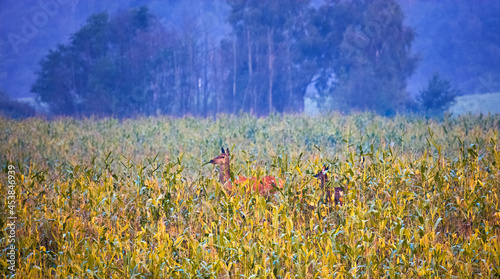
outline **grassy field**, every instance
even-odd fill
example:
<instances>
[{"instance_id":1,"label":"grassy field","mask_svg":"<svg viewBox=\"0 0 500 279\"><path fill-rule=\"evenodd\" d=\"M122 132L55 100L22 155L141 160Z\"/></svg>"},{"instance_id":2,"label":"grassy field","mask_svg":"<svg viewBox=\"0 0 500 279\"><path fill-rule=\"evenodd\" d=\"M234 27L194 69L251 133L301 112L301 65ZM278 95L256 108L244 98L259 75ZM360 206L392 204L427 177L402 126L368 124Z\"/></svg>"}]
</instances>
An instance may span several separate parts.
<instances>
[{"instance_id":1,"label":"grassy field","mask_svg":"<svg viewBox=\"0 0 500 279\"><path fill-rule=\"evenodd\" d=\"M65 118L53 121L34 119L19 121L0 119L1 207L0 267L9 278L10 227L7 220L10 210L15 210L15 278L292 278L339 278L500 277L500 175L499 116L463 116L439 121L401 116L386 118L369 114L343 116L335 114L316 118L297 115L273 116L266 118L219 116L217 120L188 118L148 118L132 120L100 119L73 120ZM240 191L230 196L221 188L215 167L207 162L219 154L221 145L232 150L232 173L248 176L272 175L286 180L284 188L270 198ZM344 206L326 205L323 192L313 176L324 164L329 165L331 180L326 186L345 188ZM9 187L15 177L15 208L8 208ZM15 166L14 177L8 176L9 165Z\"/></svg>"}]
</instances>

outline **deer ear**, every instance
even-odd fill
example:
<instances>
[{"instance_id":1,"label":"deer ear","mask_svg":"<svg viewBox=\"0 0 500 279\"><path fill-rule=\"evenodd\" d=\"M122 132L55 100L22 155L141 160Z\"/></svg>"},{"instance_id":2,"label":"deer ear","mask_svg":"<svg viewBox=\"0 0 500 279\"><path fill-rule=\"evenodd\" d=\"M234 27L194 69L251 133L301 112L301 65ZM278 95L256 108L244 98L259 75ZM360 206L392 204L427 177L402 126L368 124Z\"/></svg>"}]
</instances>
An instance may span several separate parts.
<instances>
[{"instance_id":1,"label":"deer ear","mask_svg":"<svg viewBox=\"0 0 500 279\"><path fill-rule=\"evenodd\" d=\"M322 172L325 176L325 179L327 179L328 175L327 177L327 172L329 168L330 167L324 166Z\"/></svg>"},{"instance_id":2,"label":"deer ear","mask_svg":"<svg viewBox=\"0 0 500 279\"><path fill-rule=\"evenodd\" d=\"M222 146L221 148L221 153L224 154L225 154L224 148Z\"/></svg>"},{"instance_id":3,"label":"deer ear","mask_svg":"<svg viewBox=\"0 0 500 279\"><path fill-rule=\"evenodd\" d=\"M226 149L226 154L229 155L230 155L229 149L227 147Z\"/></svg>"}]
</instances>

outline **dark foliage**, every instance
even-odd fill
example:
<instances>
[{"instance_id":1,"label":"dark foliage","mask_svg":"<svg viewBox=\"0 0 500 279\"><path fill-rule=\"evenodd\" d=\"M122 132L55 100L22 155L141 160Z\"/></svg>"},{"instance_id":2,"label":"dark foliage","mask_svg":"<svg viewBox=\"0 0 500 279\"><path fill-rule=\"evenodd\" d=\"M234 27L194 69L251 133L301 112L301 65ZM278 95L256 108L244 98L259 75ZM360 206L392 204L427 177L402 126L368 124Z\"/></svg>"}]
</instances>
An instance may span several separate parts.
<instances>
[{"instance_id":1,"label":"dark foliage","mask_svg":"<svg viewBox=\"0 0 500 279\"><path fill-rule=\"evenodd\" d=\"M406 101L406 81L416 66L416 58L409 53L414 36L410 28L403 26L403 16L396 1L329 1L317 9L311 8L309 1L254 1L228 0L231 10L227 21L234 31L217 45L210 44L211 31L198 18L186 16L180 28L168 29L145 7L120 12L114 15L103 13L92 15L80 30L72 35L70 42L51 51L40 63L40 70L32 89L55 115L132 117L136 115L148 115L165 114L181 116L187 114L205 116L221 112L230 113L249 112L259 116L277 112L301 112L304 106L304 97L307 87L312 81L324 96L333 96L334 103L327 104L331 109L352 110L369 110L389 115L403 108ZM329 82L332 76L336 77L335 82Z\"/></svg>"},{"instance_id":2,"label":"dark foliage","mask_svg":"<svg viewBox=\"0 0 500 279\"><path fill-rule=\"evenodd\" d=\"M51 50L47 57L40 62L41 69L38 73L38 78L32 88L32 92L38 95L42 101L48 104L53 114L72 115L88 115L128 117L140 114L147 115L154 114L159 104L151 76L152 66L162 54L164 42L168 36L153 16L144 7L126 12L122 12L110 19L107 13L96 14L89 18L86 25L73 35L68 45L59 45L55 50Z\"/></svg>"},{"instance_id":3,"label":"dark foliage","mask_svg":"<svg viewBox=\"0 0 500 279\"><path fill-rule=\"evenodd\" d=\"M396 1L379 0L373 1L353 1L351 9L351 23L345 31L339 51L339 61L333 66L338 78L338 85L334 90L334 97L337 101L337 108L344 110L368 110L377 112L381 114L390 115L399 110L403 109L407 98L406 85L408 79L416 67L418 58L410 53L412 43L414 39L413 29L403 25L404 16Z\"/></svg>"},{"instance_id":4,"label":"dark foliage","mask_svg":"<svg viewBox=\"0 0 500 279\"><path fill-rule=\"evenodd\" d=\"M426 114L431 115L441 114L449 108L454 102L456 97L460 94L459 90L452 88L449 80L443 79L440 77L438 73L435 73L429 81L428 86L424 89L420 90L420 94L417 99L421 107L425 112Z\"/></svg>"}]
</instances>

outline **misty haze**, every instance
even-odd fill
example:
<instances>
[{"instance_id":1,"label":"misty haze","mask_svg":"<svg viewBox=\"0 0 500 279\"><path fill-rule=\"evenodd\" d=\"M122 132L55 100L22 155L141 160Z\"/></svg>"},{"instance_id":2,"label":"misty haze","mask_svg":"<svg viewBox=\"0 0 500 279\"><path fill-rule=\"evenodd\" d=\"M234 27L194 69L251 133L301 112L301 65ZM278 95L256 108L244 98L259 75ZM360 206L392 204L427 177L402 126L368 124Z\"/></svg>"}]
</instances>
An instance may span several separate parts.
<instances>
[{"instance_id":1,"label":"misty haze","mask_svg":"<svg viewBox=\"0 0 500 279\"><path fill-rule=\"evenodd\" d=\"M6 1L0 3L2 22L0 29L0 89L3 115L24 117L37 113L46 115L131 117L141 115L214 116L218 113L247 113L262 116L272 113L305 113L369 111L384 115L407 112L437 115L450 110L458 113L472 101L477 112L499 112L494 106L482 108L480 102L498 103L500 86L500 5L498 1L261 1L88 1L68 0ZM435 91L430 85L433 77L447 85ZM463 98L459 95L481 95L476 98ZM421 96L428 91L438 92Z\"/></svg>"},{"instance_id":2,"label":"misty haze","mask_svg":"<svg viewBox=\"0 0 500 279\"><path fill-rule=\"evenodd\" d=\"M433 278L500 278L500 0L413 0L119 0L0 0L0 266L5 278Z\"/></svg>"}]
</instances>

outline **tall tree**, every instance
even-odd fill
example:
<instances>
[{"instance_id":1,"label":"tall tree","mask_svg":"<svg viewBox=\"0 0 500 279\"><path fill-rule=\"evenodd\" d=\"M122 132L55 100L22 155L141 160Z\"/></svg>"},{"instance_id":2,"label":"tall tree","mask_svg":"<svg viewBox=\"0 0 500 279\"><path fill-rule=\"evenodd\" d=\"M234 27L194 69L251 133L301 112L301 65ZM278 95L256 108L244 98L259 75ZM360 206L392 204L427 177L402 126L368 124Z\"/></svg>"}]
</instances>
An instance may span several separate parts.
<instances>
[{"instance_id":1,"label":"tall tree","mask_svg":"<svg viewBox=\"0 0 500 279\"><path fill-rule=\"evenodd\" d=\"M354 22L344 32L343 41L340 47L340 60L336 68L338 79L338 86L334 91L334 97L341 101L348 109L370 110L385 114L390 114L404 107L407 95L406 88L407 79L415 69L418 58L412 55L410 51L414 36L413 30L403 25L404 16L397 2L393 0L380 0L368 1L353 1Z\"/></svg>"},{"instance_id":2,"label":"tall tree","mask_svg":"<svg viewBox=\"0 0 500 279\"><path fill-rule=\"evenodd\" d=\"M302 22L305 18L309 1L257 1L231 0L231 13L229 17L229 22L233 28L235 44L234 48L236 60L232 67L233 75L231 82L239 102L233 102L236 112L240 109L258 114L266 114L276 111L280 112L288 109L301 110L305 89L303 80L310 79L310 74L303 72L304 68L299 65L305 60L297 59L298 53L297 49L304 31Z\"/></svg>"},{"instance_id":3,"label":"tall tree","mask_svg":"<svg viewBox=\"0 0 500 279\"><path fill-rule=\"evenodd\" d=\"M329 102L323 105L330 109L351 110L370 110L385 114L392 113L397 110L403 108L407 95L405 89L407 80L415 68L418 59L410 53L412 43L414 36L412 29L403 25L403 15L397 1L372 0L337 1L333 0L323 5L317 11L313 12L312 29L317 36L315 57L319 68L316 82L317 86Z\"/></svg>"},{"instance_id":4,"label":"tall tree","mask_svg":"<svg viewBox=\"0 0 500 279\"><path fill-rule=\"evenodd\" d=\"M88 20L86 25L73 35L69 44L60 46L41 61L37 79L32 88L32 92L38 95L42 101L48 103L52 112L56 114L79 115L112 115L120 117L141 114L149 115L154 113L155 103L154 91L150 89L155 80L149 75L150 64L157 60L162 51L163 46L152 43L155 38L166 36L158 20L150 14L146 7L122 12L110 19L106 12L91 16Z\"/></svg>"},{"instance_id":5,"label":"tall tree","mask_svg":"<svg viewBox=\"0 0 500 279\"><path fill-rule=\"evenodd\" d=\"M435 73L430 80L426 88L420 90L420 93L417 99L421 107L426 114L431 115L435 115L440 114L449 109L451 105L455 102L455 98L461 93L458 89L452 87L449 80L444 79L440 78L439 74Z\"/></svg>"}]
</instances>

